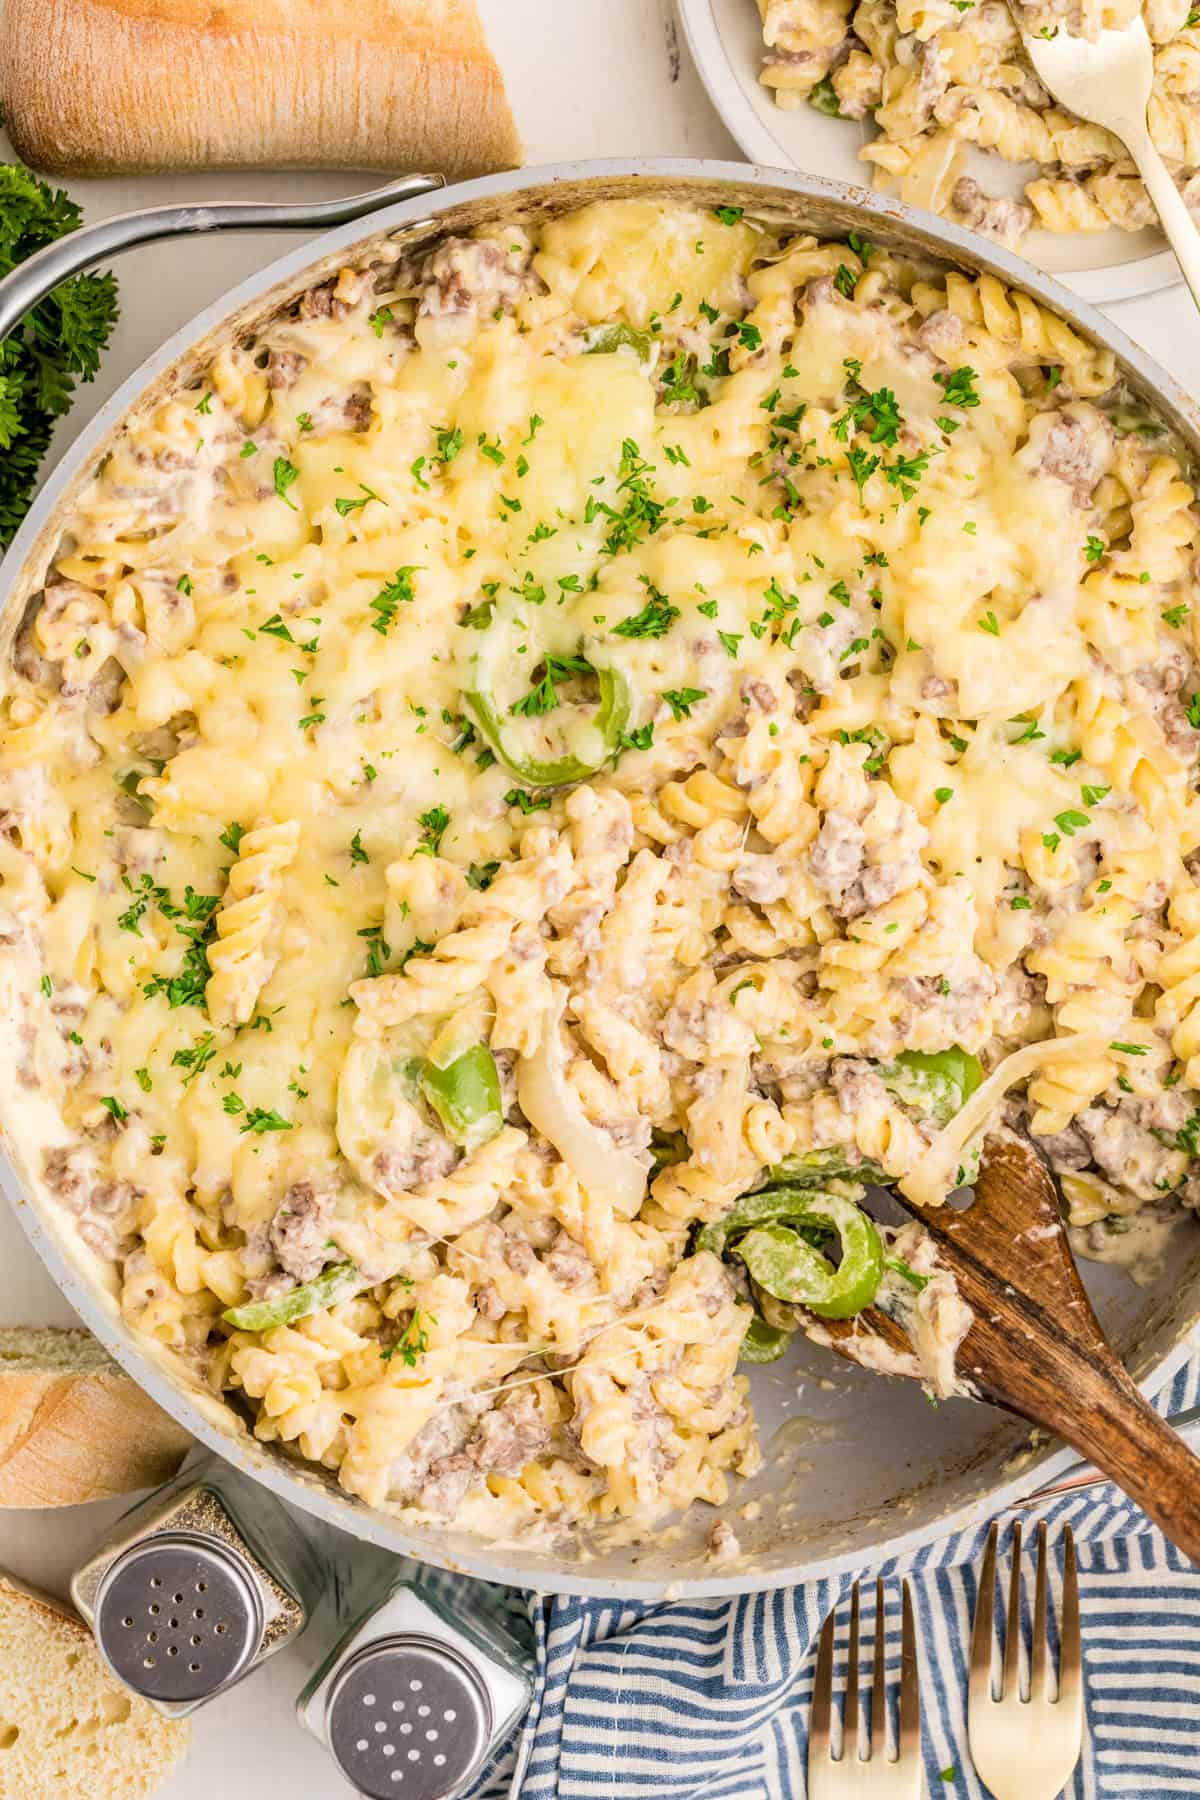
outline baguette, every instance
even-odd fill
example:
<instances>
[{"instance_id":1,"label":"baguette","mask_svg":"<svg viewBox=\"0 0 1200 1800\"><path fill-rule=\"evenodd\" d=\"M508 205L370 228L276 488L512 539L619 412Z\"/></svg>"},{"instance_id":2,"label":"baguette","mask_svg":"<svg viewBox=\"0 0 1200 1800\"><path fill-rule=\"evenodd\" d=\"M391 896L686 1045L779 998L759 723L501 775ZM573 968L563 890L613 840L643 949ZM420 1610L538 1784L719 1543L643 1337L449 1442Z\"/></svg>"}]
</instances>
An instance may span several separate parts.
<instances>
[{"instance_id":1,"label":"baguette","mask_svg":"<svg viewBox=\"0 0 1200 1800\"><path fill-rule=\"evenodd\" d=\"M165 1413L108 1357L97 1341L85 1330L2 1328L0 1332L0 1508L53 1507L115 1497L139 1487L156 1485L176 1472L191 1443L190 1436Z\"/></svg>"},{"instance_id":2,"label":"baguette","mask_svg":"<svg viewBox=\"0 0 1200 1800\"><path fill-rule=\"evenodd\" d=\"M520 146L497 65L488 48L473 0L4 0L0 39L0 102L15 150L31 166L57 175L89 176L192 169L317 168L439 172L455 178L512 166L520 161Z\"/></svg>"},{"instance_id":3,"label":"baguette","mask_svg":"<svg viewBox=\"0 0 1200 1800\"><path fill-rule=\"evenodd\" d=\"M107 1669L83 1620L59 1602L0 1573L0 1800L139 1800L153 1793L186 1750L190 1736L189 1721L164 1719L144 1700L128 1692Z\"/></svg>"}]
</instances>

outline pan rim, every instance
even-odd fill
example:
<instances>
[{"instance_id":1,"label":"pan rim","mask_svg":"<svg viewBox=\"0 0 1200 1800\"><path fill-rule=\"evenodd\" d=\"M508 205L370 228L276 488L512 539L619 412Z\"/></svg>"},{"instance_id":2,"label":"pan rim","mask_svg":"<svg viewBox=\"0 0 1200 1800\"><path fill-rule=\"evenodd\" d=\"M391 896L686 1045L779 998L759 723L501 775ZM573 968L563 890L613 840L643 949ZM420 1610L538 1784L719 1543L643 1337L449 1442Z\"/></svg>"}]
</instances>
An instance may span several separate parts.
<instances>
[{"instance_id":1,"label":"pan rim","mask_svg":"<svg viewBox=\"0 0 1200 1800\"><path fill-rule=\"evenodd\" d=\"M1095 308L1022 259L932 215L856 186L788 170L720 160L630 158L556 164L480 178L407 200L295 247L222 295L154 349L114 393L55 465L0 566L0 618L12 624L39 581L54 542L54 524L103 448L157 382L173 377L251 307L268 317L272 299L313 278L324 262L387 235L432 224L475 202L526 204L559 188L603 189L606 183L637 181L649 192L683 184L759 191L800 207L809 202L832 204L885 232L891 224L928 241L928 255L1018 286L1113 352L1200 458L1200 411L1172 378ZM231 1408L214 1399L211 1416L169 1361L124 1326L102 1286L67 1249L67 1222L21 1171L22 1160L6 1121L17 1119L10 1070L0 1071L0 1141L8 1155L0 1170L0 1184L27 1236L60 1289L119 1364L207 1447L309 1514L388 1550L493 1581L570 1594L652 1600L669 1595L720 1598L844 1573L864 1566L863 1546L776 1569L667 1575L589 1574L568 1565L547 1577L545 1552L532 1562L507 1543L447 1554L425 1533L406 1527L398 1518L334 1492L245 1433ZM882 1534L867 1550L879 1562L949 1536L1025 1497L1038 1482L1051 1480L1075 1459L1067 1449L1023 1457L1020 1472L953 1508L931 1522ZM1155 1393L1189 1356L1188 1334L1200 1309L1197 1291L1190 1316L1168 1327L1177 1339L1146 1374L1142 1391Z\"/></svg>"}]
</instances>

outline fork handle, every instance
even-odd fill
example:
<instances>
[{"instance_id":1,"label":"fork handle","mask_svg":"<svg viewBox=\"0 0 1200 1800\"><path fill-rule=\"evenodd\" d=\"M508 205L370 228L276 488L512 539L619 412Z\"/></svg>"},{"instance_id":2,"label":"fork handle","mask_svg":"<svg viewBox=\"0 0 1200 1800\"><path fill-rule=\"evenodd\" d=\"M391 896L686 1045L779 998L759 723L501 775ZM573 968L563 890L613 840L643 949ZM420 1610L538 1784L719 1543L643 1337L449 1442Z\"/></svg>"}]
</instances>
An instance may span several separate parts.
<instances>
[{"instance_id":1,"label":"fork handle","mask_svg":"<svg viewBox=\"0 0 1200 1800\"><path fill-rule=\"evenodd\" d=\"M1122 130L1122 136L1137 166L1196 304L1200 309L1200 228L1190 213L1158 150L1153 143L1143 120L1135 120Z\"/></svg>"}]
</instances>

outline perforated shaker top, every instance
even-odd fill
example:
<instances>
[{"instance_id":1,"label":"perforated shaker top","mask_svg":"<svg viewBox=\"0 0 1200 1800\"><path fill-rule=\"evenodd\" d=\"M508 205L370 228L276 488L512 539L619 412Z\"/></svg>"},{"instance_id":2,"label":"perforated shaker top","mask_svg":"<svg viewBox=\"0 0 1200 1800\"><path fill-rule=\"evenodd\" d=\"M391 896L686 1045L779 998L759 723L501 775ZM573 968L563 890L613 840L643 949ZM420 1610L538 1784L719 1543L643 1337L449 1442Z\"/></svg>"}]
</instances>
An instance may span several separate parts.
<instances>
[{"instance_id":1,"label":"perforated shaker top","mask_svg":"<svg viewBox=\"0 0 1200 1800\"><path fill-rule=\"evenodd\" d=\"M105 1572L96 1600L95 1635L106 1660L123 1683L152 1701L179 1704L196 1703L219 1691L243 1673L258 1652L263 1632L263 1611L251 1572L234 1550L197 1533L162 1533L132 1546Z\"/></svg>"},{"instance_id":2,"label":"perforated shaker top","mask_svg":"<svg viewBox=\"0 0 1200 1800\"><path fill-rule=\"evenodd\" d=\"M494 1721L488 1691L476 1670L454 1647L423 1635L406 1633L383 1638L351 1657L336 1677L327 1702L327 1736L332 1754L343 1774L369 1800L452 1800L478 1771L491 1737Z\"/></svg>"}]
</instances>

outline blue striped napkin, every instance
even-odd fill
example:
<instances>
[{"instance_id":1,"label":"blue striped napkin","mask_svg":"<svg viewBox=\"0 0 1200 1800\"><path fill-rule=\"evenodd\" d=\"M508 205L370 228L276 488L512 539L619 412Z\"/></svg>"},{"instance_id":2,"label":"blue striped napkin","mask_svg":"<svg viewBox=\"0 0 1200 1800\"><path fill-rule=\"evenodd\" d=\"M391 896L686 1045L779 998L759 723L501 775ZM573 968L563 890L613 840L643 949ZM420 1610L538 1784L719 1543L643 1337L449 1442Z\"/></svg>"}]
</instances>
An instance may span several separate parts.
<instances>
[{"instance_id":1,"label":"blue striped napkin","mask_svg":"<svg viewBox=\"0 0 1200 1800\"><path fill-rule=\"evenodd\" d=\"M744 1596L649 1606L526 1595L537 1648L536 1698L524 1725L479 1778L472 1800L802 1800L816 1636L827 1613L849 1589L850 1577ZM1068 1521L1077 1539L1085 1658L1087 1725L1084 1755L1067 1793L1071 1800L1166 1800L1167 1795L1200 1797L1200 1570L1188 1563L1123 1495L1106 1485L1024 1512L1027 1525L1046 1519L1052 1547ZM922 1714L928 1793L935 1800L987 1800L968 1757L965 1709L970 1627L986 1525L862 1573L910 1577L921 1643ZM1156 1403L1170 1413L1200 1402L1200 1358L1183 1367ZM887 1593L889 1673L898 1680L900 1589L893 1581ZM844 1673L848 1618L843 1617L837 1645Z\"/></svg>"}]
</instances>

